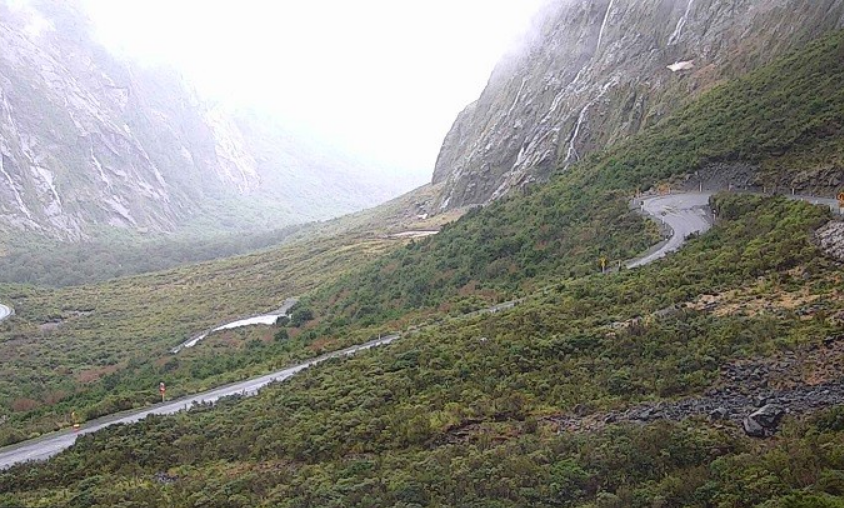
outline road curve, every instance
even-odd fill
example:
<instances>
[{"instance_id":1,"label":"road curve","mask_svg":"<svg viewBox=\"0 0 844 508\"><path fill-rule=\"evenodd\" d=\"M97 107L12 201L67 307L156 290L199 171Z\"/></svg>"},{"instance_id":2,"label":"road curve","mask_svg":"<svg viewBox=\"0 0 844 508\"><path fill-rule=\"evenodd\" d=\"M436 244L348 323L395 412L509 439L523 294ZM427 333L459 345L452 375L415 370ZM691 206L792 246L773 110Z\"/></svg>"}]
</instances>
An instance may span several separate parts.
<instances>
[{"instance_id":1,"label":"road curve","mask_svg":"<svg viewBox=\"0 0 844 508\"><path fill-rule=\"evenodd\" d=\"M13 311L10 307L0 304L0 321L2 321L6 319L12 315Z\"/></svg>"},{"instance_id":2,"label":"road curve","mask_svg":"<svg viewBox=\"0 0 844 508\"><path fill-rule=\"evenodd\" d=\"M678 250L685 244L688 237L693 234L702 234L709 230L714 224L714 219L709 201L714 192L674 194L647 198L640 201L640 205L644 213L667 226L672 230L671 237L666 241L656 246L644 255L626 263L626 268L637 268L654 262ZM815 205L829 207L832 211L837 213L841 212L838 201L834 199L794 194L783 196L790 200L801 201ZM755 195L770 195L760 193L750 192Z\"/></svg>"},{"instance_id":3,"label":"road curve","mask_svg":"<svg viewBox=\"0 0 844 508\"><path fill-rule=\"evenodd\" d=\"M298 298L288 298L278 310L267 314L257 315L247 318L241 319L227 323L193 336L178 346L169 351L173 354L179 354L182 350L194 347L206 338L212 333L241 327L261 324L264 325L273 325L281 316L288 316L289 311L299 302Z\"/></svg>"},{"instance_id":4,"label":"road curve","mask_svg":"<svg viewBox=\"0 0 844 508\"><path fill-rule=\"evenodd\" d=\"M643 199L641 203L643 212L668 226L673 231L668 241L660 244L643 256L630 261L626 264L627 268L637 268L654 262L681 248L689 236L693 234L701 234L707 231L713 226L714 222L709 203L712 193L696 193L692 194L680 194L660 196Z\"/></svg>"},{"instance_id":5,"label":"road curve","mask_svg":"<svg viewBox=\"0 0 844 508\"><path fill-rule=\"evenodd\" d=\"M77 432L69 429L0 449L0 470L22 462L44 460L53 456L72 445L78 436L95 432L111 425L135 423L150 415L163 415L172 414L201 403L213 403L225 396L238 395L251 396L270 383L285 380L307 368L330 359L351 355L374 347L388 344L398 339L400 335L390 335L369 342L324 355L306 362L260 377L214 389L206 392L142 409L129 411L105 417L85 423Z\"/></svg>"},{"instance_id":6,"label":"road curve","mask_svg":"<svg viewBox=\"0 0 844 508\"><path fill-rule=\"evenodd\" d=\"M309 367L333 358L352 355L360 351L388 344L398 339L401 335L390 335L364 344L321 356L312 360L261 377L222 387L192 396L143 409L125 412L88 422L77 432L66 430L0 449L0 470L22 462L46 459L71 446L79 435L92 433L109 426L120 423L133 423L153 414L159 415L172 414L187 408L196 403L214 402L223 397L237 394L254 395L261 388L274 381L282 381ZM636 268L652 263L681 248L689 235L705 233L713 226L713 220L709 202L712 193L691 193L651 197L640 201L643 212L670 227L673 232L669 240L658 245L650 252L627 263L627 268ZM807 196L786 196L790 198L837 209L837 201ZM474 314L494 313L511 309L523 300L514 300L480 311ZM7 307L0 305L0 321L13 312Z\"/></svg>"}]
</instances>

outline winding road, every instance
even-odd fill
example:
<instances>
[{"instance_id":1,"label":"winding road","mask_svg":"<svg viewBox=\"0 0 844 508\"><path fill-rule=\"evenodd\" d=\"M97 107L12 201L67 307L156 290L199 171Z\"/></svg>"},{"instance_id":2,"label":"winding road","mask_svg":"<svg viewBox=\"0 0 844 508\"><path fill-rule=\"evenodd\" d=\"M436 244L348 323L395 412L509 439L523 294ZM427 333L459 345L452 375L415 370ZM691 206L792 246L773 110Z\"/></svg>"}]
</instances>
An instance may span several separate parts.
<instances>
[{"instance_id":1,"label":"winding road","mask_svg":"<svg viewBox=\"0 0 844 508\"><path fill-rule=\"evenodd\" d=\"M273 373L249 380L221 387L210 391L176 400L155 405L145 409L129 411L105 417L85 423L77 432L69 429L0 449L0 469L5 469L17 463L47 459L72 445L79 435L89 434L114 424L128 424L140 421L150 415L164 415L177 413L196 404L213 403L224 397L235 395L253 396L262 388L271 383L285 380L305 369L333 358L349 356L361 351L388 344L398 339L400 335L390 335L363 344L324 355L292 367Z\"/></svg>"},{"instance_id":2,"label":"winding road","mask_svg":"<svg viewBox=\"0 0 844 508\"><path fill-rule=\"evenodd\" d=\"M630 261L626 264L627 268L637 268L654 262L681 248L689 236L693 234L701 234L709 230L715 222L709 203L712 193L698 193L696 194L684 194L668 195L649 198L642 200L641 204L643 212L667 226L672 230L671 236L667 241L656 246L643 256Z\"/></svg>"},{"instance_id":3,"label":"winding road","mask_svg":"<svg viewBox=\"0 0 844 508\"><path fill-rule=\"evenodd\" d=\"M278 319L283 316L288 316L289 311L299 302L298 298L288 298L279 309L273 312L266 314L254 316L227 323L201 333L192 337L185 342L170 350L172 354L179 354L182 350L194 347L210 335L215 332L234 329L247 326L262 325L268 326L275 325Z\"/></svg>"},{"instance_id":4,"label":"winding road","mask_svg":"<svg viewBox=\"0 0 844 508\"><path fill-rule=\"evenodd\" d=\"M78 431L66 430L50 434L37 439L20 443L0 450L0 470L22 462L46 459L71 446L79 435L92 433L111 425L134 423L150 415L161 415L172 414L199 403L212 403L223 397L240 394L253 396L261 388L273 382L282 381L291 377L303 370L332 358L352 355L360 351L387 344L399 339L400 335L394 334L370 342L318 357L309 361L257 378L233 384L181 399L105 417L88 422ZM671 237L644 255L627 263L628 268L640 267L654 262L681 248L690 235L703 233L709 230L714 222L708 203L712 193L677 194L645 198L639 202L643 212L671 229ZM837 210L837 201L804 196L787 196L791 199L797 199L815 204L829 206ZM514 300L499 304L473 314L494 313L509 310L523 300ZM0 321L13 311L7 307L0 305ZM290 309L284 307L274 314L285 313Z\"/></svg>"},{"instance_id":5,"label":"winding road","mask_svg":"<svg viewBox=\"0 0 844 508\"><path fill-rule=\"evenodd\" d=\"M694 234L702 234L709 230L714 224L714 218L713 213L709 205L709 201L714 192L701 192L697 193L684 193L650 197L639 201L642 211L650 217L668 227L672 231L669 239L653 247L649 252L642 256L626 263L627 268L635 268L647 265L665 257L669 254L677 251L685 244L688 237ZM829 207L834 213L840 213L839 204L836 199L822 198L812 196L792 194L783 196L791 200L806 202L815 205ZM748 192L754 195L770 195L765 193Z\"/></svg>"}]
</instances>

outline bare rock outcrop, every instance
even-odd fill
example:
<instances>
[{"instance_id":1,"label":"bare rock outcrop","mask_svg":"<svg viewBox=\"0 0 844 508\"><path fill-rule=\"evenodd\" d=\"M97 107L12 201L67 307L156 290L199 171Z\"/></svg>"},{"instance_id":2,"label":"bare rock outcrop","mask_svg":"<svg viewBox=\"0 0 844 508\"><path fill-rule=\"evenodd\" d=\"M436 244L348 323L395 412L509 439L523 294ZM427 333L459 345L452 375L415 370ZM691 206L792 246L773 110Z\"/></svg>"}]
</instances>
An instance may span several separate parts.
<instances>
[{"instance_id":1,"label":"bare rock outcrop","mask_svg":"<svg viewBox=\"0 0 844 508\"><path fill-rule=\"evenodd\" d=\"M821 248L826 254L840 261L844 261L844 222L838 221L832 221L816 232L816 237Z\"/></svg>"},{"instance_id":2,"label":"bare rock outcrop","mask_svg":"<svg viewBox=\"0 0 844 508\"><path fill-rule=\"evenodd\" d=\"M387 170L369 165L257 112L235 111L202 101L184 79L171 69L142 66L114 56L92 39L93 30L77 1L47 2L23 2L0 0L0 233L17 234L22 231L73 241L110 227L148 232L176 230L201 214L210 225L216 215L220 230L269 229L299 222L325 219L376 205L412 187L409 181L383 177ZM238 206L252 211L250 218L238 213ZM260 210L265 223L257 224L255 210Z\"/></svg>"},{"instance_id":3,"label":"bare rock outcrop","mask_svg":"<svg viewBox=\"0 0 844 508\"><path fill-rule=\"evenodd\" d=\"M498 65L479 99L459 115L440 152L432 181L445 184L434 211L486 203L522 186L548 178L552 171L569 166L595 150L621 141L652 125L693 97L728 79L739 77L826 33L844 27L844 0L593 0L551 0L535 21L533 29L521 44ZM811 188L801 182L781 182L787 187Z\"/></svg>"},{"instance_id":4,"label":"bare rock outcrop","mask_svg":"<svg viewBox=\"0 0 844 508\"><path fill-rule=\"evenodd\" d=\"M784 408L776 404L767 404L753 413L743 420L742 424L745 432L748 436L760 438L768 437L774 434L778 428L780 423L786 412Z\"/></svg>"}]
</instances>

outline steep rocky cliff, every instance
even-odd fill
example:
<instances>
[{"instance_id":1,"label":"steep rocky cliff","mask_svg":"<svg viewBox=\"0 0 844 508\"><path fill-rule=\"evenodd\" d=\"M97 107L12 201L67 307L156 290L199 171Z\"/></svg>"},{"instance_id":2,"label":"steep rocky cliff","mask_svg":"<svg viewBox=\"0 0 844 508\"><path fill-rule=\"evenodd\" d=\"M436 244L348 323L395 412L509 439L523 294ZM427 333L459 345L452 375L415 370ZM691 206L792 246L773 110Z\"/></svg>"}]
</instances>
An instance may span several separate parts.
<instances>
[{"instance_id":1,"label":"steep rocky cliff","mask_svg":"<svg viewBox=\"0 0 844 508\"><path fill-rule=\"evenodd\" d=\"M443 184L443 191L435 204L436 211L473 204L481 204L501 196L520 185L547 178L554 169L571 165L592 151L628 137L653 124L689 99L714 85L747 72L827 32L844 27L844 0L552 0L535 19L534 27L519 49L499 63L481 97L460 114L442 147L432 181Z\"/></svg>"},{"instance_id":2,"label":"steep rocky cliff","mask_svg":"<svg viewBox=\"0 0 844 508\"><path fill-rule=\"evenodd\" d=\"M28 231L66 239L80 239L108 226L144 231L173 231L187 224L211 226L221 230L268 227L334 216L377 204L407 189L387 179L367 179L368 168L341 153L329 153L325 148L255 115L245 115L203 103L178 75L166 69L149 69L116 59L91 39L88 22L74 2L0 2L0 232ZM241 205L248 213L239 214Z\"/></svg>"}]
</instances>

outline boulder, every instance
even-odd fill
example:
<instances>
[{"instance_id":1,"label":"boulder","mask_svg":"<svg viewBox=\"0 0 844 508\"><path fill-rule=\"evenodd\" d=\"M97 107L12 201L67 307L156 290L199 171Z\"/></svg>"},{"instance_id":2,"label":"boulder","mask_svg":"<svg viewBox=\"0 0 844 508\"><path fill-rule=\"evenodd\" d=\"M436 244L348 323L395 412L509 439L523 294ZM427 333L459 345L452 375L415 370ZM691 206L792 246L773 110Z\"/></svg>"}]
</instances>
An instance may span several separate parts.
<instances>
[{"instance_id":1,"label":"boulder","mask_svg":"<svg viewBox=\"0 0 844 508\"><path fill-rule=\"evenodd\" d=\"M749 417L744 419L742 423L744 431L749 437L763 438L767 436L765 429L758 423L754 420Z\"/></svg>"},{"instance_id":2,"label":"boulder","mask_svg":"<svg viewBox=\"0 0 844 508\"><path fill-rule=\"evenodd\" d=\"M776 404L768 404L753 413L743 421L743 427L747 435L753 437L767 437L775 433L782 419L786 412L784 408Z\"/></svg>"},{"instance_id":3,"label":"boulder","mask_svg":"<svg viewBox=\"0 0 844 508\"><path fill-rule=\"evenodd\" d=\"M709 413L710 420L714 422L714 421L725 420L729 417L729 411L723 407L718 407Z\"/></svg>"}]
</instances>

